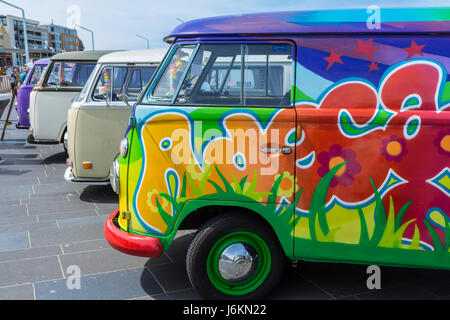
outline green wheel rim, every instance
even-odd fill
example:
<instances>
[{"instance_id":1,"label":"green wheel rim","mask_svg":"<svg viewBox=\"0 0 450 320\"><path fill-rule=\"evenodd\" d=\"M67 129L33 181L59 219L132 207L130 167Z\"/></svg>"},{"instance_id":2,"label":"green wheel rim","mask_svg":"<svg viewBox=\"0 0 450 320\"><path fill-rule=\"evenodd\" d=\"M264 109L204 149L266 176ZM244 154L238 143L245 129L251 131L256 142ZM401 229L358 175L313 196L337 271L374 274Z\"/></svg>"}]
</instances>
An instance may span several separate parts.
<instances>
[{"instance_id":1,"label":"green wheel rim","mask_svg":"<svg viewBox=\"0 0 450 320\"><path fill-rule=\"evenodd\" d=\"M207 259L207 273L210 280L214 287L223 293L235 296L244 295L256 290L266 279L271 269L271 255L269 247L262 238L253 233L247 232L236 232L224 236L215 243L210 252ZM223 251L230 246L237 243L245 243L252 246L256 250L258 258L258 264L253 274L247 279L241 282L236 283L225 280L222 276L219 270L219 260Z\"/></svg>"}]
</instances>

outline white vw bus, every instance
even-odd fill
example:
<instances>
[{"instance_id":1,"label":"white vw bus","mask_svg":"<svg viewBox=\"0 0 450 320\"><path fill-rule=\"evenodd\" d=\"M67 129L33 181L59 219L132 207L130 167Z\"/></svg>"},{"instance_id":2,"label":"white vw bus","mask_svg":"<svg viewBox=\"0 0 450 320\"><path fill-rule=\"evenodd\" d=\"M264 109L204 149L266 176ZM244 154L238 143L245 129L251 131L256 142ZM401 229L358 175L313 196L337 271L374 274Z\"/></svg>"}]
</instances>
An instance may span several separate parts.
<instances>
[{"instance_id":1,"label":"white vw bus","mask_svg":"<svg viewBox=\"0 0 450 320\"><path fill-rule=\"evenodd\" d=\"M82 52L72 52L59 54L52 57L50 65L47 69L40 86L33 89L30 98L30 121L31 125L30 130L32 132L27 141L32 144L58 144L63 142L64 133L66 132L67 112L70 107L73 100L81 91L94 69L99 58L112 51L84 51Z\"/></svg>"},{"instance_id":2,"label":"white vw bus","mask_svg":"<svg viewBox=\"0 0 450 320\"><path fill-rule=\"evenodd\" d=\"M67 130L64 140L65 146L68 151L69 158L67 162L68 167L65 174L65 181L87 183L108 183L110 169L118 153L118 147L126 129L131 110L131 106L137 101L140 94L150 80L166 53L167 49L154 49L117 52L106 55L100 58L94 72L79 96L75 100L68 113Z\"/></svg>"}]
</instances>

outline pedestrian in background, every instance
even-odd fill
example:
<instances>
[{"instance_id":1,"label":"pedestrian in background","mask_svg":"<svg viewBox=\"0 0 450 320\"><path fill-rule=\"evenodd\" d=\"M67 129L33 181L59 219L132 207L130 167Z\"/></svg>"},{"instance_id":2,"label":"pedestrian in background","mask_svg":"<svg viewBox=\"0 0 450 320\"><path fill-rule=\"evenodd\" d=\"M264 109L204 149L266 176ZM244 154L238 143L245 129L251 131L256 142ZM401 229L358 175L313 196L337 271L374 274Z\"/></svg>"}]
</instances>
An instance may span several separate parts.
<instances>
[{"instance_id":1,"label":"pedestrian in background","mask_svg":"<svg viewBox=\"0 0 450 320\"><path fill-rule=\"evenodd\" d=\"M20 84L22 84L24 82L29 70L28 69L26 66L23 69L23 70L20 76Z\"/></svg>"},{"instance_id":2,"label":"pedestrian in background","mask_svg":"<svg viewBox=\"0 0 450 320\"><path fill-rule=\"evenodd\" d=\"M10 76L10 84L12 93L15 94L19 84L20 78L19 74L18 73L16 68L14 68Z\"/></svg>"}]
</instances>

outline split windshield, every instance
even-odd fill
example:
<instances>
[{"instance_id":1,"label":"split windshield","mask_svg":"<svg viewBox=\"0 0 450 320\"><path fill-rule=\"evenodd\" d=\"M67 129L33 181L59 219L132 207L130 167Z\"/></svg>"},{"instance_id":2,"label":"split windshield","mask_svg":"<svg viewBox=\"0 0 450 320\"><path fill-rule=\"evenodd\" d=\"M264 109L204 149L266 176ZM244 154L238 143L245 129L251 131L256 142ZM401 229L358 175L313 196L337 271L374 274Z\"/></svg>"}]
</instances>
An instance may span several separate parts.
<instances>
[{"instance_id":1,"label":"split windshield","mask_svg":"<svg viewBox=\"0 0 450 320\"><path fill-rule=\"evenodd\" d=\"M159 79L155 79L155 84L150 86L143 99L142 104L208 105L227 106L253 106L268 107L287 106L291 105L292 64L292 46L285 44L205 44L198 47L192 46L180 46L175 49Z\"/></svg>"},{"instance_id":2,"label":"split windshield","mask_svg":"<svg viewBox=\"0 0 450 320\"><path fill-rule=\"evenodd\" d=\"M94 62L85 63L79 62L55 62L51 67L50 73L47 80L46 85L48 87L84 87L93 70L95 69L96 63Z\"/></svg>"},{"instance_id":3,"label":"split windshield","mask_svg":"<svg viewBox=\"0 0 450 320\"><path fill-rule=\"evenodd\" d=\"M45 69L46 71L46 66L40 65L36 65L38 66L35 66L30 77L30 79L29 84L34 87L35 86L39 83L41 79L44 74Z\"/></svg>"}]
</instances>

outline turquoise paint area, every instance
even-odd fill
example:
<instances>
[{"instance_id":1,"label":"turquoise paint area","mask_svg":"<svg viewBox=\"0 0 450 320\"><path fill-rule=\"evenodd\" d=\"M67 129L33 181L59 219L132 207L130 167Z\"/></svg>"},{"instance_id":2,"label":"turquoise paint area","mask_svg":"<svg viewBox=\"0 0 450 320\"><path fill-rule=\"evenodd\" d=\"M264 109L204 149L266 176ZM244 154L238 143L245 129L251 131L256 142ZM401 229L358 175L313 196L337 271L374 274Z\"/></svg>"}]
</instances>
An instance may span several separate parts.
<instances>
[{"instance_id":1,"label":"turquoise paint area","mask_svg":"<svg viewBox=\"0 0 450 320\"><path fill-rule=\"evenodd\" d=\"M444 7L440 8L381 8L381 22L388 22L431 21L450 21L450 7ZM292 17L286 22L298 23L298 24L336 22L344 23L353 22L366 22L368 16L371 11L367 9L352 9L350 10L341 10L307 11L299 13Z\"/></svg>"}]
</instances>

